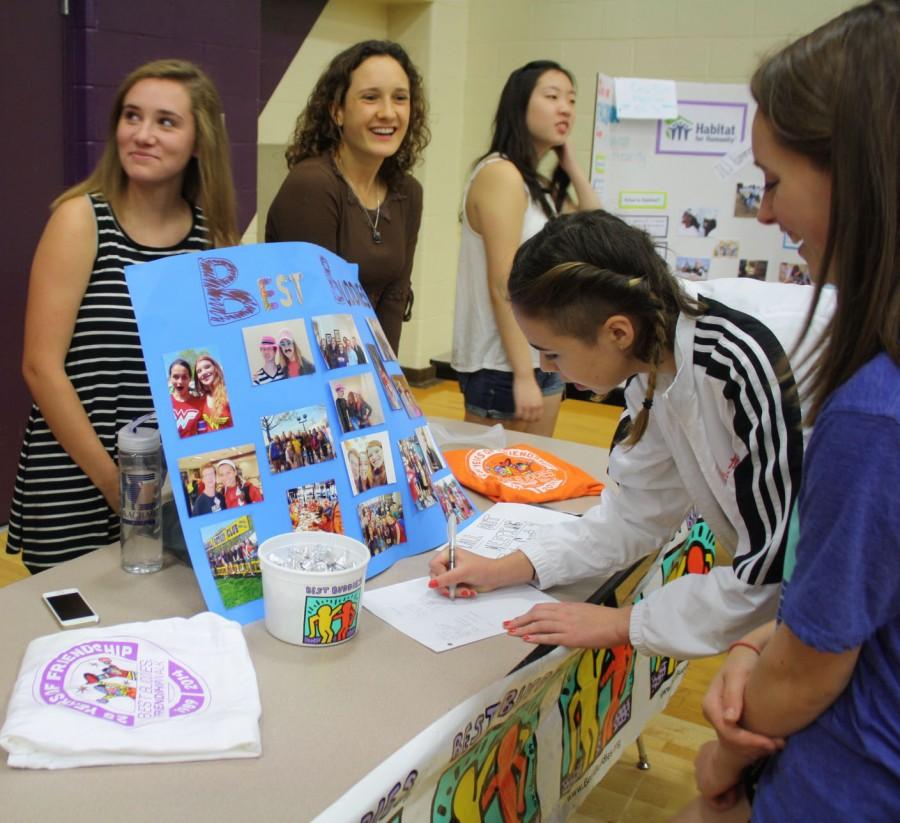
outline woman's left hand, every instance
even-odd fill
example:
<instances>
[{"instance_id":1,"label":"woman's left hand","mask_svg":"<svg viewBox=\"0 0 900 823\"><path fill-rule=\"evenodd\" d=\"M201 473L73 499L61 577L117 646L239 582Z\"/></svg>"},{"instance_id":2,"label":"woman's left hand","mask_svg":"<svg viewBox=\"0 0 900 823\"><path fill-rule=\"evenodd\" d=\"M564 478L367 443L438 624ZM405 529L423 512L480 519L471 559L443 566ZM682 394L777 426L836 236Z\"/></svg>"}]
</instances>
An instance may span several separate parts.
<instances>
[{"instance_id":1,"label":"woman's left hand","mask_svg":"<svg viewBox=\"0 0 900 823\"><path fill-rule=\"evenodd\" d=\"M631 607L613 608L585 603L544 603L535 606L523 615L505 622L504 626L510 635L520 637L526 642L538 644L552 644L575 648L608 648L628 642Z\"/></svg>"}]
</instances>

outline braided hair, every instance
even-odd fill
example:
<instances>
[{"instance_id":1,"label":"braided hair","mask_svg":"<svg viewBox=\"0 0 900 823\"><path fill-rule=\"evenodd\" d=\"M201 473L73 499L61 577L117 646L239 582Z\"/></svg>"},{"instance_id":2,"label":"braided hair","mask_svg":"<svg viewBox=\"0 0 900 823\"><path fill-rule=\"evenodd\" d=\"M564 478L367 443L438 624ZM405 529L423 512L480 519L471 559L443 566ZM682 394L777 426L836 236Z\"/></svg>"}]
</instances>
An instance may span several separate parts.
<instances>
[{"instance_id":1,"label":"braided hair","mask_svg":"<svg viewBox=\"0 0 900 823\"><path fill-rule=\"evenodd\" d=\"M519 312L548 323L556 334L573 337L589 344L596 343L598 329L615 313L629 316L635 328L635 338L630 355L649 365L647 388L642 408L632 423L626 445L636 445L646 429L656 387L659 365L667 351L673 347L677 320L680 313L698 317L705 308L683 292L678 281L658 254L649 235L601 209L564 215L552 221L520 247L515 257L508 285L510 299Z\"/></svg>"}]
</instances>

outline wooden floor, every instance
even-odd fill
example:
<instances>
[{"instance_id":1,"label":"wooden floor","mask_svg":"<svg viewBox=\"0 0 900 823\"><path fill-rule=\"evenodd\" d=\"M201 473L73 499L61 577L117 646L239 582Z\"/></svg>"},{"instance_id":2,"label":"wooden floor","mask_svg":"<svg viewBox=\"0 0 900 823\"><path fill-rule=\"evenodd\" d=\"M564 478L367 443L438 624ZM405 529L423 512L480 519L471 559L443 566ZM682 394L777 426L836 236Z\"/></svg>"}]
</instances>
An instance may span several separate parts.
<instances>
[{"instance_id":1,"label":"wooden floor","mask_svg":"<svg viewBox=\"0 0 900 823\"><path fill-rule=\"evenodd\" d=\"M721 663L720 657L692 663L680 688L672 698L666 710L649 724L643 736L651 766L649 771L636 769L637 753L635 745L629 748L599 786L592 791L578 811L569 818L571 823L657 823L664 821L696 795L693 778L693 759L701 744L713 737L713 732L704 722L700 709L700 702L709 682ZM618 419L618 410L614 407L568 399L563 404L556 430L556 438L605 447L609 444ZM444 381L425 389L412 389L417 401L427 415L461 419L463 415L462 398L455 383ZM0 587L29 576L18 557L5 554L6 529L0 532Z\"/></svg>"}]
</instances>

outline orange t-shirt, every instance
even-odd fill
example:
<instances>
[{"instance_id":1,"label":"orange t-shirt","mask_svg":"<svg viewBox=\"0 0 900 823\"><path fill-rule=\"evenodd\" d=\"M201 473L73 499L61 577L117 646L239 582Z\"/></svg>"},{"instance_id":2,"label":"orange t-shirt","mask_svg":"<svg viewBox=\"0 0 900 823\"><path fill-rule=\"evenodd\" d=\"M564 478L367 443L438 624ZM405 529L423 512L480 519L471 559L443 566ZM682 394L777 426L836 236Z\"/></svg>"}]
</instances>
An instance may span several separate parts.
<instances>
[{"instance_id":1,"label":"orange t-shirt","mask_svg":"<svg viewBox=\"0 0 900 823\"><path fill-rule=\"evenodd\" d=\"M547 502L600 494L604 487L602 483L578 468L553 455L526 444L518 444L500 450L484 449L452 450L444 453L447 463L460 483L496 501L530 503Z\"/></svg>"}]
</instances>

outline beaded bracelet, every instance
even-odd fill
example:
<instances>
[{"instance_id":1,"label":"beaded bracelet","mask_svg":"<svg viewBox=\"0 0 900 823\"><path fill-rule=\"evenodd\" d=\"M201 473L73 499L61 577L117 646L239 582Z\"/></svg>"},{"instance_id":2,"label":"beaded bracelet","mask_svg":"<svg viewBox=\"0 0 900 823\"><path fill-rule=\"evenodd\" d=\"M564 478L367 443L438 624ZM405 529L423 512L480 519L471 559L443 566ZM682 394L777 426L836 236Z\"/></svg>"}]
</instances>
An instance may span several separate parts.
<instances>
[{"instance_id":1,"label":"beaded bracelet","mask_svg":"<svg viewBox=\"0 0 900 823\"><path fill-rule=\"evenodd\" d=\"M742 640L740 640L731 644L728 648L728 654L737 647L745 647L751 650L757 654L757 655L761 655L761 650L750 642Z\"/></svg>"}]
</instances>

